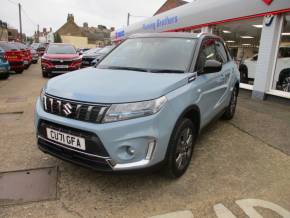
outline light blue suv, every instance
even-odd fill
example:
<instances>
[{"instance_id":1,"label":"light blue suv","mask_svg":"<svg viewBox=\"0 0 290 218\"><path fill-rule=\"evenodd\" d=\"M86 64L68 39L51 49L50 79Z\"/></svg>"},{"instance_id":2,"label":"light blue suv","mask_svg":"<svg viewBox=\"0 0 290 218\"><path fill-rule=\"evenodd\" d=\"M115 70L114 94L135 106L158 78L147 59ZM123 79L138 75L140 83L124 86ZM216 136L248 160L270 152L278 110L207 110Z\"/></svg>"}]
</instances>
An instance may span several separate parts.
<instances>
[{"instance_id":1,"label":"light blue suv","mask_svg":"<svg viewBox=\"0 0 290 218\"><path fill-rule=\"evenodd\" d=\"M162 166L163 170L173 177L179 177L186 171L191 159L196 138L201 130L218 115L226 119L230 119L234 116L239 88L239 71L222 39L213 35L203 34L195 35L188 33L157 33L155 34L139 34L130 37L114 49L99 62L97 66L75 71L49 80L41 92L36 104L35 123L37 130L37 137L39 148L43 151L59 158L84 166L103 171L128 171L145 169Z\"/></svg>"}]
</instances>

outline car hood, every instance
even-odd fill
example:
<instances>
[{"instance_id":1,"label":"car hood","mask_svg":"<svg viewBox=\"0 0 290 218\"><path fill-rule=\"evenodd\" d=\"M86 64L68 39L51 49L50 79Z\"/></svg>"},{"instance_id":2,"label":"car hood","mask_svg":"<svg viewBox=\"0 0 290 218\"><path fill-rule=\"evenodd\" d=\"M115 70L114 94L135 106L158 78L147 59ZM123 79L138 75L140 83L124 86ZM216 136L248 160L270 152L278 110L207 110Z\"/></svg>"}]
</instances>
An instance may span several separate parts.
<instances>
[{"instance_id":1,"label":"car hood","mask_svg":"<svg viewBox=\"0 0 290 218\"><path fill-rule=\"evenodd\" d=\"M46 93L57 97L80 101L99 103L116 103L142 101L154 99L164 95L188 83L188 77L192 75L188 73L182 74L167 74L163 73L161 74L142 72L121 70L99 69L91 67L62 75L49 80L46 87Z\"/></svg>"},{"instance_id":2,"label":"car hood","mask_svg":"<svg viewBox=\"0 0 290 218\"><path fill-rule=\"evenodd\" d=\"M49 59L65 59L63 60L67 59L71 59L78 58L79 56L79 54L44 54L44 56L42 57Z\"/></svg>"},{"instance_id":3,"label":"car hood","mask_svg":"<svg viewBox=\"0 0 290 218\"><path fill-rule=\"evenodd\" d=\"M89 54L83 54L83 57L91 58L95 58L99 57L104 56L104 54L98 53L91 53Z\"/></svg>"}]
</instances>

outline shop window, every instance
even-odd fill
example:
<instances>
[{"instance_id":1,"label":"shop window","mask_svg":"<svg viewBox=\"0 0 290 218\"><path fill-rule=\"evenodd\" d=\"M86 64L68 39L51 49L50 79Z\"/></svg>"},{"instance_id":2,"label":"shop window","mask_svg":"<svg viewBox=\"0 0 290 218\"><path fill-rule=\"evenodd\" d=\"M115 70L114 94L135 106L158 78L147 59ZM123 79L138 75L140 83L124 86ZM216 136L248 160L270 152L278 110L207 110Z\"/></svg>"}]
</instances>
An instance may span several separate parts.
<instances>
[{"instance_id":1,"label":"shop window","mask_svg":"<svg viewBox=\"0 0 290 218\"><path fill-rule=\"evenodd\" d=\"M262 17L258 18L244 20L226 23L219 25L213 27L213 33L222 37L226 43L231 55L239 66L239 69L241 73L241 82L252 85L255 78L257 61L261 35L263 24L263 18Z\"/></svg>"},{"instance_id":2,"label":"shop window","mask_svg":"<svg viewBox=\"0 0 290 218\"><path fill-rule=\"evenodd\" d=\"M284 92L290 93L290 14L286 14L284 17L280 40L279 49L278 49L276 62L275 69L273 77L273 80L272 89L278 90Z\"/></svg>"}]
</instances>

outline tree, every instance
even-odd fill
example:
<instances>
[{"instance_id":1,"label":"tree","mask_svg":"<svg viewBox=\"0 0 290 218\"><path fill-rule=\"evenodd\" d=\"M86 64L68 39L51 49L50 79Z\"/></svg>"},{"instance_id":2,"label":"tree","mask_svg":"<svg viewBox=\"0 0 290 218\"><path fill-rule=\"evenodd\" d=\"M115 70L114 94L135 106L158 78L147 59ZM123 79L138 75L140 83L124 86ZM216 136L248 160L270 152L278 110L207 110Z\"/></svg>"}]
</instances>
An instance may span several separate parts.
<instances>
[{"instance_id":1,"label":"tree","mask_svg":"<svg viewBox=\"0 0 290 218\"><path fill-rule=\"evenodd\" d=\"M55 32L57 33L54 33L54 42L59 43L63 42L62 41L61 37L60 37L59 33Z\"/></svg>"}]
</instances>

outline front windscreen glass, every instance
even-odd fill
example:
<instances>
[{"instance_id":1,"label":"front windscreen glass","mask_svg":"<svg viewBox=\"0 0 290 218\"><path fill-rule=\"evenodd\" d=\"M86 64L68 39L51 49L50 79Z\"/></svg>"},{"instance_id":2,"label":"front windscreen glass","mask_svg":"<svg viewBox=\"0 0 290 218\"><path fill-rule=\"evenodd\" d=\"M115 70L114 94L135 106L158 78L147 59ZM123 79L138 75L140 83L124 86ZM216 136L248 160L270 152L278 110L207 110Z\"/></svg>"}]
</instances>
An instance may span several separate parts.
<instances>
[{"instance_id":1,"label":"front windscreen glass","mask_svg":"<svg viewBox=\"0 0 290 218\"><path fill-rule=\"evenodd\" d=\"M47 50L48 55L49 54L76 54L76 52L75 48L71 45L64 45L50 44Z\"/></svg>"},{"instance_id":2,"label":"front windscreen glass","mask_svg":"<svg viewBox=\"0 0 290 218\"><path fill-rule=\"evenodd\" d=\"M189 66L192 55L196 41L195 39L187 38L166 38L164 37L160 38L139 38L129 39L125 41L110 53L107 57L102 60L98 66L98 68L121 69L138 69L142 71L159 72L168 72L175 73L185 72Z\"/></svg>"}]
</instances>

